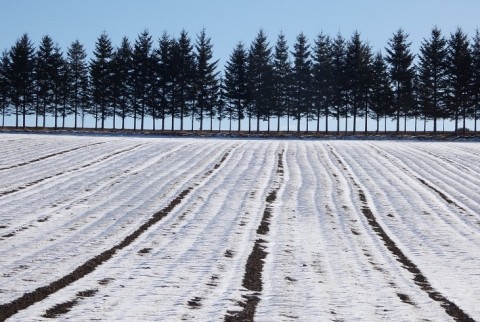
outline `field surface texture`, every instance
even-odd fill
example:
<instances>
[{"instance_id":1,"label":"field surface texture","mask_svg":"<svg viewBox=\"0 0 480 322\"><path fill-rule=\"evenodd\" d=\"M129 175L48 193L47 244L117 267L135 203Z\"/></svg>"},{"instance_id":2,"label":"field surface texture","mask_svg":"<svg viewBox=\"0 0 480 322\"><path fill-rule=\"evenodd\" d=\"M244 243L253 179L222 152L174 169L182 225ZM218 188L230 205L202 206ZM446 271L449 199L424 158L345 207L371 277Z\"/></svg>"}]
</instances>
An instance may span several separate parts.
<instances>
[{"instance_id":1,"label":"field surface texture","mask_svg":"<svg viewBox=\"0 0 480 322\"><path fill-rule=\"evenodd\" d=\"M0 321L86 320L227 321L354 321L480 321L480 143L367 141L254 140L185 138L161 138L3 134L0 138Z\"/></svg>"}]
</instances>

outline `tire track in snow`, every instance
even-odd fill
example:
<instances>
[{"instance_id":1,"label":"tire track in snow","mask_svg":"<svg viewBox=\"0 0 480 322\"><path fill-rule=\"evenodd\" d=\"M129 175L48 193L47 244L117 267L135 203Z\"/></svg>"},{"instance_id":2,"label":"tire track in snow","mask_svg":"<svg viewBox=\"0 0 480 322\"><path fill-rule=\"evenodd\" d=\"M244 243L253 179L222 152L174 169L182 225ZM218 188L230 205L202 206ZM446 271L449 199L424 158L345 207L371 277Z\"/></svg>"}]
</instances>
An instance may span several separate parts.
<instances>
[{"instance_id":1,"label":"tire track in snow","mask_svg":"<svg viewBox=\"0 0 480 322\"><path fill-rule=\"evenodd\" d=\"M130 245L140 236L152 226L160 221L172 211L175 207L179 205L182 201L198 184L188 187L182 191L164 208L157 212L119 243L109 249L90 259L76 268L70 273L53 282L46 286L40 287L33 291L26 293L22 296L8 303L0 305L0 321L3 321L12 316L21 310L25 309L34 304L41 301L50 295L55 293L85 276L93 272L99 266L110 259L120 250ZM223 157L213 166L213 170L217 170L228 157L233 147L224 153ZM207 171L202 179L207 179L214 171ZM130 149L140 146L140 144Z\"/></svg>"},{"instance_id":2,"label":"tire track in snow","mask_svg":"<svg viewBox=\"0 0 480 322\"><path fill-rule=\"evenodd\" d=\"M457 321L476 321L472 318L453 302L449 300L443 295L432 287L427 278L413 262L406 256L389 236L377 220L371 209L369 207L365 192L363 190L351 174L345 164L329 145L330 150L332 154L347 174L356 190L357 188L358 197L362 204L361 211L366 218L369 224L375 232L382 240L387 248L394 256L397 261L402 264L403 267L413 274L414 278L414 283L420 287L420 289L427 293L430 298L440 303L441 307L444 308L445 312Z\"/></svg>"},{"instance_id":3,"label":"tire track in snow","mask_svg":"<svg viewBox=\"0 0 480 322\"><path fill-rule=\"evenodd\" d=\"M86 164L51 175L35 180L26 184L6 191L0 192L0 197L14 193L31 187L52 178L54 178L65 174L74 172L91 166L101 162L109 159L113 157L133 150L145 144L146 143L141 143L143 144L138 144L132 147L118 151Z\"/></svg>"},{"instance_id":4,"label":"tire track in snow","mask_svg":"<svg viewBox=\"0 0 480 322\"><path fill-rule=\"evenodd\" d=\"M50 154L24 162L9 166L1 168L0 167L0 171L2 171L27 165L44 160L50 158L64 154L95 145L103 144L106 142L96 142L98 143L94 143L77 147Z\"/></svg>"},{"instance_id":5,"label":"tire track in snow","mask_svg":"<svg viewBox=\"0 0 480 322\"><path fill-rule=\"evenodd\" d=\"M265 240L261 238L257 238L254 244L252 251L247 260L242 286L253 293L241 296L246 300L238 303L244 309L241 311L227 311L223 321L253 321L258 303L260 302L260 296L262 289L262 273L265 259L268 253L266 251ZM277 197L277 193L283 182L283 158L284 150L278 154L276 175L278 180L274 180L274 185L270 192L266 198L266 204L262 218L256 232L258 237L268 235L269 227L273 203L274 203Z\"/></svg>"}]
</instances>

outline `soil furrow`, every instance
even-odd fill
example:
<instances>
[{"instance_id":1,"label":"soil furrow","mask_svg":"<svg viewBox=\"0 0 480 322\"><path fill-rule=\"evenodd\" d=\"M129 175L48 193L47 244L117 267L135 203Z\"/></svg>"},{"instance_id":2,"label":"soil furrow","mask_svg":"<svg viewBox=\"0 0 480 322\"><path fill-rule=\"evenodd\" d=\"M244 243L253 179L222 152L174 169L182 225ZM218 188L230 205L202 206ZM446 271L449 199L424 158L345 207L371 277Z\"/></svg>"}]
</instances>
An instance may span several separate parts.
<instances>
[{"instance_id":1,"label":"soil furrow","mask_svg":"<svg viewBox=\"0 0 480 322\"><path fill-rule=\"evenodd\" d=\"M57 173L28 183L24 185L6 191L0 192L0 197L14 193L25 189L38 184L52 178L60 176L67 173L71 173L91 166L98 163L106 160L123 153L128 152L135 149L144 144L139 144L130 148L121 150L108 155L103 157L102 158L84 165Z\"/></svg>"},{"instance_id":2,"label":"soil furrow","mask_svg":"<svg viewBox=\"0 0 480 322\"><path fill-rule=\"evenodd\" d=\"M118 244L90 259L70 273L45 286L37 288L36 290L26 293L22 296L8 303L0 304L0 321L4 321L18 312L40 301L91 273L99 266L113 257L117 252L131 244L140 236L152 226L160 221L172 211L175 207L179 205L182 201L194 188L192 186L181 191L166 207L156 213L148 220L143 224L139 226L136 230L126 237ZM214 165L214 169L218 169L228 156L231 150L228 150L219 162ZM118 151L120 153L126 151Z\"/></svg>"},{"instance_id":3,"label":"soil furrow","mask_svg":"<svg viewBox=\"0 0 480 322\"><path fill-rule=\"evenodd\" d=\"M358 197L362 203L361 210L362 214L366 217L368 223L379 237L380 237L387 248L394 256L397 261L403 265L401 266L413 274L414 283L419 286L421 290L427 293L429 297L435 301L439 302L444 311L457 321L476 321L472 318L453 302L448 299L438 291L433 288L427 278L413 262L407 257L390 237L378 221L368 205L366 196L363 190L348 170L346 166L336 153L334 152L332 147L329 146L332 154L341 166L347 173L353 185L357 189Z\"/></svg>"},{"instance_id":4,"label":"soil furrow","mask_svg":"<svg viewBox=\"0 0 480 322\"><path fill-rule=\"evenodd\" d=\"M65 150L55 153L50 154L45 156L33 159L29 161L24 162L9 166L1 168L0 167L0 171L6 170L23 166L38 162L43 160L57 156L71 152L88 147L96 145L102 144L105 142L99 142L91 144L90 144L77 147Z\"/></svg>"},{"instance_id":5,"label":"soil furrow","mask_svg":"<svg viewBox=\"0 0 480 322\"><path fill-rule=\"evenodd\" d=\"M264 260L268 254L265 250L265 240L258 238L255 242L252 251L247 260L244 277L241 285L246 289L254 293L242 296L245 300L238 303L243 309L240 311L228 311L226 316L224 317L224 321L253 321L258 303L260 302L260 294L262 290L262 273L264 264ZM278 181L266 198L266 204L261 222L257 229L257 235L267 235L269 231L269 227L271 215L272 206L276 199L278 191L283 181L283 151L278 154L277 168L276 173L278 176Z\"/></svg>"}]
</instances>

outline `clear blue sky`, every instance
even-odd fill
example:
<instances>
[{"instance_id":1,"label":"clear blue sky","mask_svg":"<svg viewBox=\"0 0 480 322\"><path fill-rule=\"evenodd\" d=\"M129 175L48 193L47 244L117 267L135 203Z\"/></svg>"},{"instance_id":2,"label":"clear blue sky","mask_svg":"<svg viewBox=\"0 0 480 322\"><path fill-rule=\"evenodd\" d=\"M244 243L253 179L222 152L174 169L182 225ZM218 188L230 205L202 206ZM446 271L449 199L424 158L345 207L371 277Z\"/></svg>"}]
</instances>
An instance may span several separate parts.
<instances>
[{"instance_id":1,"label":"clear blue sky","mask_svg":"<svg viewBox=\"0 0 480 322\"><path fill-rule=\"evenodd\" d=\"M394 31L401 27L409 34L413 51L416 52L423 38L428 37L431 29L435 25L439 26L447 36L459 25L471 36L480 23L480 0L404 0L400 1L388 0L265 0L178 0L173 1L153 0L0 0L0 51L9 48L21 34L27 32L37 45L43 35L48 34L65 50L73 40L78 39L83 43L90 55L96 39L104 29L110 36L114 45L118 45L122 36L128 36L132 42L140 32L147 28L156 40L165 30L176 37L184 27L194 41L197 33L204 27L213 41L215 57L223 63L227 60L235 44L240 40L249 45L261 27L265 30L273 46L280 30L286 33L291 48L298 33L304 32L311 41L321 30L333 36L340 32L348 39L355 29L376 49L383 49Z\"/></svg>"}]
</instances>

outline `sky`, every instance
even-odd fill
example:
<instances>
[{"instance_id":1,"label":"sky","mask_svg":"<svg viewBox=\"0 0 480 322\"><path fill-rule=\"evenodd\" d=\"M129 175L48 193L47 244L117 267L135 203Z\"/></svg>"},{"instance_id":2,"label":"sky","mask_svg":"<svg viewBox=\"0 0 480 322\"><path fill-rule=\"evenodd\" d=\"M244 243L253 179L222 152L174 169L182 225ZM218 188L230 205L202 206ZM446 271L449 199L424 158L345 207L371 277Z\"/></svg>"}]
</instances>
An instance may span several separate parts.
<instances>
[{"instance_id":1,"label":"sky","mask_svg":"<svg viewBox=\"0 0 480 322\"><path fill-rule=\"evenodd\" d=\"M178 0L172 1L153 0L0 0L0 50L9 49L23 33L28 33L34 43L38 44L42 36L48 34L65 50L71 42L77 39L84 45L90 55L93 50L96 39L104 30L110 36L114 45L119 45L122 37L126 36L132 41L145 29L149 30L154 39L158 39L164 31L176 37L185 28L194 42L198 33L205 27L208 36L212 38L215 58L220 60L220 66L226 62L236 43L243 41L248 47L261 27L267 33L271 46L275 43L278 33L282 32L286 35L291 49L297 36L301 31L312 41L322 31L332 36L340 32L344 37L349 38L356 29L360 32L364 40L369 42L374 50L383 50L392 34L401 27L409 34L413 52L417 52L423 38L428 38L432 27L438 25L447 36L459 26L472 37L479 24L480 0L404 0L400 1L386 0L246 0L237 1L229 0Z\"/></svg>"}]
</instances>

